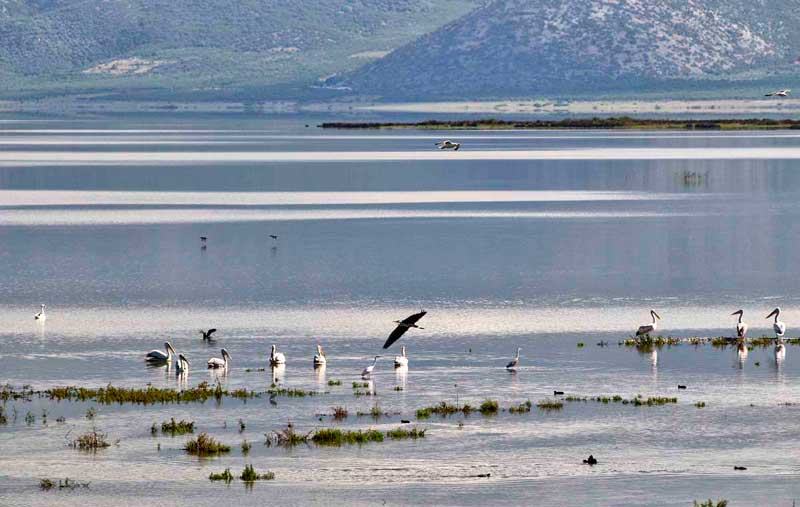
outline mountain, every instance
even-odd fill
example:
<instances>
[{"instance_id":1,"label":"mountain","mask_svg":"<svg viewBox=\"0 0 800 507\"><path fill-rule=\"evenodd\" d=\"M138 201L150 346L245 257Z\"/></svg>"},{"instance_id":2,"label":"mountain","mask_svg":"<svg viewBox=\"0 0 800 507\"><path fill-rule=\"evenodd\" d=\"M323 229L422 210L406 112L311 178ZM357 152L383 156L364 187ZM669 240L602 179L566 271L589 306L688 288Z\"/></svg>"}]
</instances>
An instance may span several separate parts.
<instances>
[{"instance_id":1,"label":"mountain","mask_svg":"<svg viewBox=\"0 0 800 507\"><path fill-rule=\"evenodd\" d=\"M355 71L339 82L357 92L392 99L508 97L536 94L590 93L666 88L714 87L721 82L763 80L775 74L789 76L799 70L795 65L800 53L800 0L495 0Z\"/></svg>"},{"instance_id":2,"label":"mountain","mask_svg":"<svg viewBox=\"0 0 800 507\"><path fill-rule=\"evenodd\" d=\"M352 70L472 10L472 0L0 0L0 97L41 96L56 94L101 94L123 97L181 96L215 98L297 94L330 75Z\"/></svg>"}]
</instances>

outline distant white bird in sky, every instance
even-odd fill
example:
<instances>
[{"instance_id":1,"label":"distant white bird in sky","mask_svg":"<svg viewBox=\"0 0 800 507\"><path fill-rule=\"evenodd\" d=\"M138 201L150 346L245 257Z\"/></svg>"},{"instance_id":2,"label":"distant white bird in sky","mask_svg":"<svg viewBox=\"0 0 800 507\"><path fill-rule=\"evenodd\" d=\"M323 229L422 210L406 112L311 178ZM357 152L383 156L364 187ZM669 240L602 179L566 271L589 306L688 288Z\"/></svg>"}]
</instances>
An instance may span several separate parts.
<instances>
[{"instance_id":1,"label":"distant white bird in sky","mask_svg":"<svg viewBox=\"0 0 800 507\"><path fill-rule=\"evenodd\" d=\"M221 351L222 358L213 357L208 360L207 365L209 369L227 369L231 358L229 354L225 348L222 348Z\"/></svg>"},{"instance_id":2,"label":"distant white bird in sky","mask_svg":"<svg viewBox=\"0 0 800 507\"><path fill-rule=\"evenodd\" d=\"M656 310L651 309L650 314L653 321L649 324L642 325L637 329L636 336L650 335L649 334L657 330L657 319L660 320L660 316L654 311Z\"/></svg>"},{"instance_id":3,"label":"distant white bird in sky","mask_svg":"<svg viewBox=\"0 0 800 507\"><path fill-rule=\"evenodd\" d=\"M44 322L46 319L45 309L45 305L41 303L41 306L40 311L36 314L34 315L34 319L37 320Z\"/></svg>"},{"instance_id":4,"label":"distant white bird in sky","mask_svg":"<svg viewBox=\"0 0 800 507\"><path fill-rule=\"evenodd\" d=\"M451 149L455 151L459 150L461 146L461 143L454 142L449 140L444 140L435 144L440 150L444 150Z\"/></svg>"},{"instance_id":5,"label":"distant white bird in sky","mask_svg":"<svg viewBox=\"0 0 800 507\"><path fill-rule=\"evenodd\" d=\"M507 364L506 368L510 370L512 370L516 369L517 365L519 364L521 348L518 347L517 350L515 357Z\"/></svg>"},{"instance_id":6,"label":"distant white bird in sky","mask_svg":"<svg viewBox=\"0 0 800 507\"><path fill-rule=\"evenodd\" d=\"M374 370L377 361L381 356L376 355L372 364L366 367L362 372L362 377L366 377L370 375Z\"/></svg>"},{"instance_id":7,"label":"distant white bird in sky","mask_svg":"<svg viewBox=\"0 0 800 507\"><path fill-rule=\"evenodd\" d=\"M791 90L792 89L783 89L775 91L765 94L766 97L770 97L774 96L781 97L786 97L790 94Z\"/></svg>"}]
</instances>

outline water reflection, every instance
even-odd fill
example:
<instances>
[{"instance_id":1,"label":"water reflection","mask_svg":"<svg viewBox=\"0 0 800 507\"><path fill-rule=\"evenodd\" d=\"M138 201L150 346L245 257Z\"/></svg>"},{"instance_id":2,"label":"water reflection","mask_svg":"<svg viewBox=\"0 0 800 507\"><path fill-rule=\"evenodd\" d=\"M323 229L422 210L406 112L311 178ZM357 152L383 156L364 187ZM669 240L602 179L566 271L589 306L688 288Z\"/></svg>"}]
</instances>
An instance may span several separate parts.
<instances>
[{"instance_id":1,"label":"water reflection","mask_svg":"<svg viewBox=\"0 0 800 507\"><path fill-rule=\"evenodd\" d=\"M275 384L281 384L284 380L286 369L286 364L283 363L279 364L271 365L272 381Z\"/></svg>"}]
</instances>

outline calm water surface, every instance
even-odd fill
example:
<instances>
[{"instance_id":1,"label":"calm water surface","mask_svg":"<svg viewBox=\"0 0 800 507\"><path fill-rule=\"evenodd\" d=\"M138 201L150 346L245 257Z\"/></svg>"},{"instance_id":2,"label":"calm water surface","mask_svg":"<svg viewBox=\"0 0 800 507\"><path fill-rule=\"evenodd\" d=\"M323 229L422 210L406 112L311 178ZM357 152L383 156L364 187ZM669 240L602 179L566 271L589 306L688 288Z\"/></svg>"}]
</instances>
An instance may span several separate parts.
<instances>
[{"instance_id":1,"label":"calm water surface","mask_svg":"<svg viewBox=\"0 0 800 507\"><path fill-rule=\"evenodd\" d=\"M791 133L539 132L452 132L446 136L465 143L460 153L431 152L437 133L320 131L313 121L217 120L4 122L0 135L0 382L42 388L65 385L191 387L205 381L264 391L275 381L285 387L318 391L319 396L196 404L137 407L85 403L5 402L8 424L0 426L0 505L257 505L421 505L684 506L699 498L728 498L733 506L790 505L799 496L800 349L789 345L785 361L776 362L771 347L754 349L741 361L734 350L684 344L659 350L656 357L619 345L656 307L664 334L678 337L731 335L735 309L743 308L753 336L772 333L765 314L780 304L790 337L800 335L800 230L800 135ZM333 448L263 446L264 434L291 423L305 432L321 427L393 429L422 407L444 401L477 404L491 396L503 406L552 399L554 389L577 395L678 396L678 404L658 407L568 402L562 411L427 419L413 422L428 431L425 439ZM392 369L394 346L378 364L369 387L377 396L354 396L352 386L397 320L422 308L430 313L403 340L411 360L408 371ZM151 424L184 417L234 449L225 457L199 460L181 451L188 437L150 436ZM143 354L168 340L193 363L188 378L144 365ZM210 483L207 475L229 467L237 474L247 463L276 473L276 480L253 485ZM74 451L65 441L95 425L119 443L94 455ZM40 477L91 480L89 490L40 492ZM206 372L203 364L225 346L234 360L227 376ZM288 355L285 369L272 371L266 362L272 342ZM328 367L315 372L311 362L316 342L326 346ZM377 405L391 415L377 421L353 415ZM510 375L502 366L522 346L521 369ZM198 328L218 327L216 344L203 344ZM351 412L345 423L326 416L339 404ZM32 320L40 302L48 305L45 325ZM580 464L590 452L601 461L593 468ZM248 457L238 449L243 438L254 444Z\"/></svg>"}]
</instances>

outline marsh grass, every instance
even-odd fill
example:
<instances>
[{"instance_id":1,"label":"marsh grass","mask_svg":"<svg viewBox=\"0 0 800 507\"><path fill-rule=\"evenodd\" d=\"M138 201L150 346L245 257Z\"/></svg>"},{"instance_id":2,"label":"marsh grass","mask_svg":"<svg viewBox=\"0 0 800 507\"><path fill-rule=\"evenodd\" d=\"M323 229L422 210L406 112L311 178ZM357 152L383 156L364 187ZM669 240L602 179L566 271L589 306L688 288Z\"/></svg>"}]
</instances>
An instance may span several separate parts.
<instances>
[{"instance_id":1,"label":"marsh grass","mask_svg":"<svg viewBox=\"0 0 800 507\"><path fill-rule=\"evenodd\" d=\"M188 454L197 455L201 457L218 455L224 453L230 452L230 447L215 440L205 433L200 433L196 439L189 440L184 449Z\"/></svg>"},{"instance_id":2,"label":"marsh grass","mask_svg":"<svg viewBox=\"0 0 800 507\"><path fill-rule=\"evenodd\" d=\"M311 441L320 446L340 446L344 444L357 444L359 445L371 442L384 442L384 436L382 432L375 430L359 430L355 431L349 430L343 430L336 428L330 429L320 429L315 431L311 437Z\"/></svg>"},{"instance_id":3,"label":"marsh grass","mask_svg":"<svg viewBox=\"0 0 800 507\"><path fill-rule=\"evenodd\" d=\"M512 414L517 414L526 413L531 411L532 404L531 400L526 400L525 402L520 404L516 406L512 406L508 408L508 412Z\"/></svg>"},{"instance_id":4,"label":"marsh grass","mask_svg":"<svg viewBox=\"0 0 800 507\"><path fill-rule=\"evenodd\" d=\"M52 489L55 485L55 484L52 480L46 478L42 479L41 478L39 485L41 490L48 490Z\"/></svg>"},{"instance_id":5,"label":"marsh grass","mask_svg":"<svg viewBox=\"0 0 800 507\"><path fill-rule=\"evenodd\" d=\"M346 407L338 406L334 407L333 408L333 418L336 420L343 420L347 418L348 416L348 411Z\"/></svg>"},{"instance_id":6,"label":"marsh grass","mask_svg":"<svg viewBox=\"0 0 800 507\"><path fill-rule=\"evenodd\" d=\"M173 418L168 422L163 422L161 426L161 430L163 434L169 434L173 436L177 435L181 435L194 432L194 421L184 421L186 420L177 421Z\"/></svg>"},{"instance_id":7,"label":"marsh grass","mask_svg":"<svg viewBox=\"0 0 800 507\"><path fill-rule=\"evenodd\" d=\"M696 408L705 408L706 404L705 402L701 401L699 402L697 402L694 404Z\"/></svg>"},{"instance_id":8,"label":"marsh grass","mask_svg":"<svg viewBox=\"0 0 800 507\"><path fill-rule=\"evenodd\" d=\"M394 389L394 391L400 392L404 390L402 386L395 386Z\"/></svg>"},{"instance_id":9,"label":"marsh grass","mask_svg":"<svg viewBox=\"0 0 800 507\"><path fill-rule=\"evenodd\" d=\"M288 424L286 429L276 430L264 435L266 436L265 445L269 446L274 445L280 445L290 447L309 442L312 432L305 433L305 434L295 431L292 423Z\"/></svg>"},{"instance_id":10,"label":"marsh grass","mask_svg":"<svg viewBox=\"0 0 800 507\"><path fill-rule=\"evenodd\" d=\"M410 430L403 428L398 428L396 429L387 431L386 434L387 437L394 440L407 439L411 439L424 438L426 430L423 429L413 428Z\"/></svg>"},{"instance_id":11,"label":"marsh grass","mask_svg":"<svg viewBox=\"0 0 800 507\"><path fill-rule=\"evenodd\" d=\"M272 387L266 392L271 395L291 397L301 397L312 396L320 394L314 391L307 391L299 389L290 389L286 388Z\"/></svg>"},{"instance_id":12,"label":"marsh grass","mask_svg":"<svg viewBox=\"0 0 800 507\"><path fill-rule=\"evenodd\" d=\"M259 480L274 480L275 476L273 472L269 471L263 474L258 474L255 470L251 464L247 464L239 478L245 482L253 482Z\"/></svg>"},{"instance_id":13,"label":"marsh grass","mask_svg":"<svg viewBox=\"0 0 800 507\"><path fill-rule=\"evenodd\" d=\"M104 388L94 389L79 387L58 387L35 392L38 396L55 401L93 401L104 405L117 404L135 404L148 405L172 403L189 403L198 402L202 403L212 398L220 400L225 396L230 396L251 398L260 396L258 392L243 390L229 392L225 390L218 384L213 388L205 381L192 388L180 390L168 388L158 388L151 386L144 388L120 388L109 385Z\"/></svg>"},{"instance_id":14,"label":"marsh grass","mask_svg":"<svg viewBox=\"0 0 800 507\"><path fill-rule=\"evenodd\" d=\"M474 408L467 404L462 405L461 407L443 401L436 405L427 407L416 410L416 417L419 419L423 419L428 418L432 415L438 415L442 417L446 417L453 414L460 413L468 415L474 411Z\"/></svg>"},{"instance_id":15,"label":"marsh grass","mask_svg":"<svg viewBox=\"0 0 800 507\"><path fill-rule=\"evenodd\" d=\"M107 439L107 434L100 432L96 428L92 428L92 430L79 436L70 443L70 446L76 449L90 451L95 451L99 449L110 447L111 443Z\"/></svg>"},{"instance_id":16,"label":"marsh grass","mask_svg":"<svg viewBox=\"0 0 800 507\"><path fill-rule=\"evenodd\" d=\"M230 468L226 468L223 472L219 473L213 473L208 476L211 481L223 481L227 484L233 481L234 477L230 470Z\"/></svg>"},{"instance_id":17,"label":"marsh grass","mask_svg":"<svg viewBox=\"0 0 800 507\"><path fill-rule=\"evenodd\" d=\"M702 502L698 502L696 499L693 503L693 507L727 507L729 501L725 500L719 500L715 503L710 499L706 500L708 501Z\"/></svg>"},{"instance_id":18,"label":"marsh grass","mask_svg":"<svg viewBox=\"0 0 800 507\"><path fill-rule=\"evenodd\" d=\"M248 455L252 447L252 445L253 444L249 443L246 439L242 441L241 446L241 450L243 455Z\"/></svg>"},{"instance_id":19,"label":"marsh grass","mask_svg":"<svg viewBox=\"0 0 800 507\"><path fill-rule=\"evenodd\" d=\"M482 415L486 416L498 414L499 410L499 403L495 400L489 399L485 399L479 407L479 411Z\"/></svg>"},{"instance_id":20,"label":"marsh grass","mask_svg":"<svg viewBox=\"0 0 800 507\"><path fill-rule=\"evenodd\" d=\"M352 382L352 388L354 389L365 388L369 388L369 383L367 382L354 382L356 381Z\"/></svg>"},{"instance_id":21,"label":"marsh grass","mask_svg":"<svg viewBox=\"0 0 800 507\"><path fill-rule=\"evenodd\" d=\"M73 490L79 488L89 488L90 482L86 482L74 480L67 478L58 481L58 489L66 489ZM52 479L44 478L40 479L39 486L41 490L48 491L52 489L56 486L55 482Z\"/></svg>"},{"instance_id":22,"label":"marsh grass","mask_svg":"<svg viewBox=\"0 0 800 507\"><path fill-rule=\"evenodd\" d=\"M538 402L536 407L543 411L557 411L563 409L564 404L560 401L554 400L544 400Z\"/></svg>"},{"instance_id":23,"label":"marsh grass","mask_svg":"<svg viewBox=\"0 0 800 507\"><path fill-rule=\"evenodd\" d=\"M583 397L572 395L568 395L564 397L564 401L569 402L595 402L605 404L616 403L620 403L624 405L645 406L658 406L677 403L678 399L675 397L651 397L644 399L642 394L630 399L626 399L619 395L611 395L591 397Z\"/></svg>"},{"instance_id":24,"label":"marsh grass","mask_svg":"<svg viewBox=\"0 0 800 507\"><path fill-rule=\"evenodd\" d=\"M338 380L330 379L327 384L332 387L335 386L339 386L342 384L341 380Z\"/></svg>"}]
</instances>

